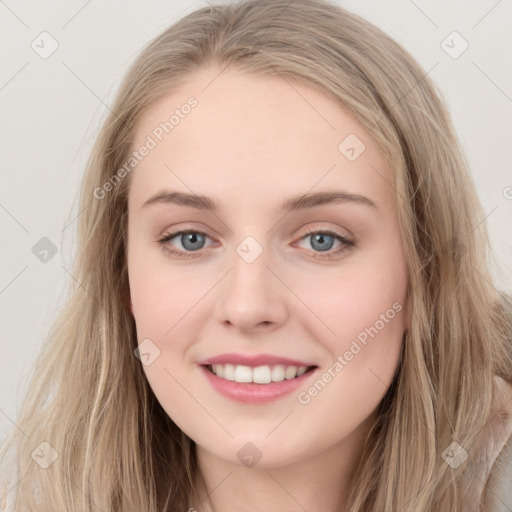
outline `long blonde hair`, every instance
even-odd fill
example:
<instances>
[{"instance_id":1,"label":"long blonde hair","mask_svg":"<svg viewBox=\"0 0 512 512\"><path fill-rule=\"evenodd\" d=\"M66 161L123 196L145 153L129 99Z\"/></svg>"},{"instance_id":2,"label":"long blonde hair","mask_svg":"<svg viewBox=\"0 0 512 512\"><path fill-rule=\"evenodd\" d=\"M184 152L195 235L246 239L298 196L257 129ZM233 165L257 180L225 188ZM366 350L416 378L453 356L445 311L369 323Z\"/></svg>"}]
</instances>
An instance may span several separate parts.
<instances>
[{"instance_id":1,"label":"long blonde hair","mask_svg":"<svg viewBox=\"0 0 512 512\"><path fill-rule=\"evenodd\" d=\"M393 169L398 219L410 277L408 297L409 326L404 335L402 356L393 382L379 408L379 417L365 444L350 495L350 511L462 512L463 494L477 464L485 428L492 416L496 392L495 375L512 382L511 320L504 297L494 288L487 269L488 243L481 210L464 157L460 151L449 116L429 77L402 47L366 21L325 0L252 0L202 8L177 21L146 47L129 70L93 150L81 188L77 257L72 272L75 278L69 300L59 313L33 368L33 376L16 426L2 447L3 493L16 510L187 511L197 469L194 442L174 424L157 401L134 354L138 343L134 320L128 308L129 294L126 253L128 177L118 182L103 200L93 192L112 179L128 159L137 125L148 105L177 88L198 67L213 64L255 74L276 75L314 87L349 109L377 141ZM469 458L456 469L447 464L441 454L454 441L466 450ZM35 449L46 462L46 469L36 462Z\"/></svg>"}]
</instances>

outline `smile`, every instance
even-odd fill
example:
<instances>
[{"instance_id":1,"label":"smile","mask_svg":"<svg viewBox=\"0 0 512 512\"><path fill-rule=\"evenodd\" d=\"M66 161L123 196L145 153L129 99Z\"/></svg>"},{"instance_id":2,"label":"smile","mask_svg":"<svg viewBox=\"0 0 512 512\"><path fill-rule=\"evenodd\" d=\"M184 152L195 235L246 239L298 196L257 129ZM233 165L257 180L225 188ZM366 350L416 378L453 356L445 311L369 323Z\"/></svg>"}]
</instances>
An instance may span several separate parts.
<instances>
[{"instance_id":1,"label":"smile","mask_svg":"<svg viewBox=\"0 0 512 512\"><path fill-rule=\"evenodd\" d=\"M251 367L243 365L224 364L207 365L209 370L218 377L229 381L233 381L241 383L246 383L267 384L273 382L278 382L293 379L302 375L315 367L284 365L264 365L255 367Z\"/></svg>"},{"instance_id":2,"label":"smile","mask_svg":"<svg viewBox=\"0 0 512 512\"><path fill-rule=\"evenodd\" d=\"M316 366L306 366L268 365L256 367L250 367L242 365L224 364L215 364L213 365L200 365L199 367L213 389L225 397L235 401L247 404L261 404L276 400L295 391L304 384L320 368Z\"/></svg>"}]
</instances>

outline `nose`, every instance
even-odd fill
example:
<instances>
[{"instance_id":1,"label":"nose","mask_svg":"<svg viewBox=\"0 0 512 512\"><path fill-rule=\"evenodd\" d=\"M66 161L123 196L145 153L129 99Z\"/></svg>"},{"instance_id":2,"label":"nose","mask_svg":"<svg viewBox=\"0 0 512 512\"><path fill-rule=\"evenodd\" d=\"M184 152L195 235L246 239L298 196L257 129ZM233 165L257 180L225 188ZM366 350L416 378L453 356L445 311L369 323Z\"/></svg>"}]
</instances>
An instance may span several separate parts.
<instances>
[{"instance_id":1,"label":"nose","mask_svg":"<svg viewBox=\"0 0 512 512\"><path fill-rule=\"evenodd\" d=\"M288 314L286 287L278 276L279 272L272 268L266 251L264 251L253 261L248 260L236 253L232 259L232 267L219 288L219 299L217 303L217 318L226 326L247 332L264 330L268 332L278 327L284 323Z\"/></svg>"}]
</instances>

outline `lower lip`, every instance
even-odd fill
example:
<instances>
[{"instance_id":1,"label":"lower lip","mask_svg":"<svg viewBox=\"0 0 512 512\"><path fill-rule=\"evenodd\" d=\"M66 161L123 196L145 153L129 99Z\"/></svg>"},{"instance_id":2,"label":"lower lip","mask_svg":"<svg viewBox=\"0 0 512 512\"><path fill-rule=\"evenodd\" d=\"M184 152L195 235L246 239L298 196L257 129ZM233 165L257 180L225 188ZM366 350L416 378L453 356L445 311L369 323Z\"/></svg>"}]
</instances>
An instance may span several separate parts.
<instances>
[{"instance_id":1,"label":"lower lip","mask_svg":"<svg viewBox=\"0 0 512 512\"><path fill-rule=\"evenodd\" d=\"M224 379L217 376L205 366L201 366L201 369L213 387L222 395L238 402L254 404L265 403L275 400L298 389L317 369L310 370L298 377L291 379L266 384L246 383L240 383Z\"/></svg>"}]
</instances>

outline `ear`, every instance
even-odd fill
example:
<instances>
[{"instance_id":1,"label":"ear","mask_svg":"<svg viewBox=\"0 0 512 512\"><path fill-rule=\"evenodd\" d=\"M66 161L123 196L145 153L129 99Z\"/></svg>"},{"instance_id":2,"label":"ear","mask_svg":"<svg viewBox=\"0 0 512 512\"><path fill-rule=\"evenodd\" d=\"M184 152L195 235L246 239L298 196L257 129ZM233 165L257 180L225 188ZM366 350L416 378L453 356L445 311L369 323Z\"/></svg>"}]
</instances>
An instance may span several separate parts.
<instances>
[{"instance_id":1,"label":"ear","mask_svg":"<svg viewBox=\"0 0 512 512\"><path fill-rule=\"evenodd\" d=\"M130 311L133 317L133 306L130 298L128 301L128 306Z\"/></svg>"}]
</instances>

